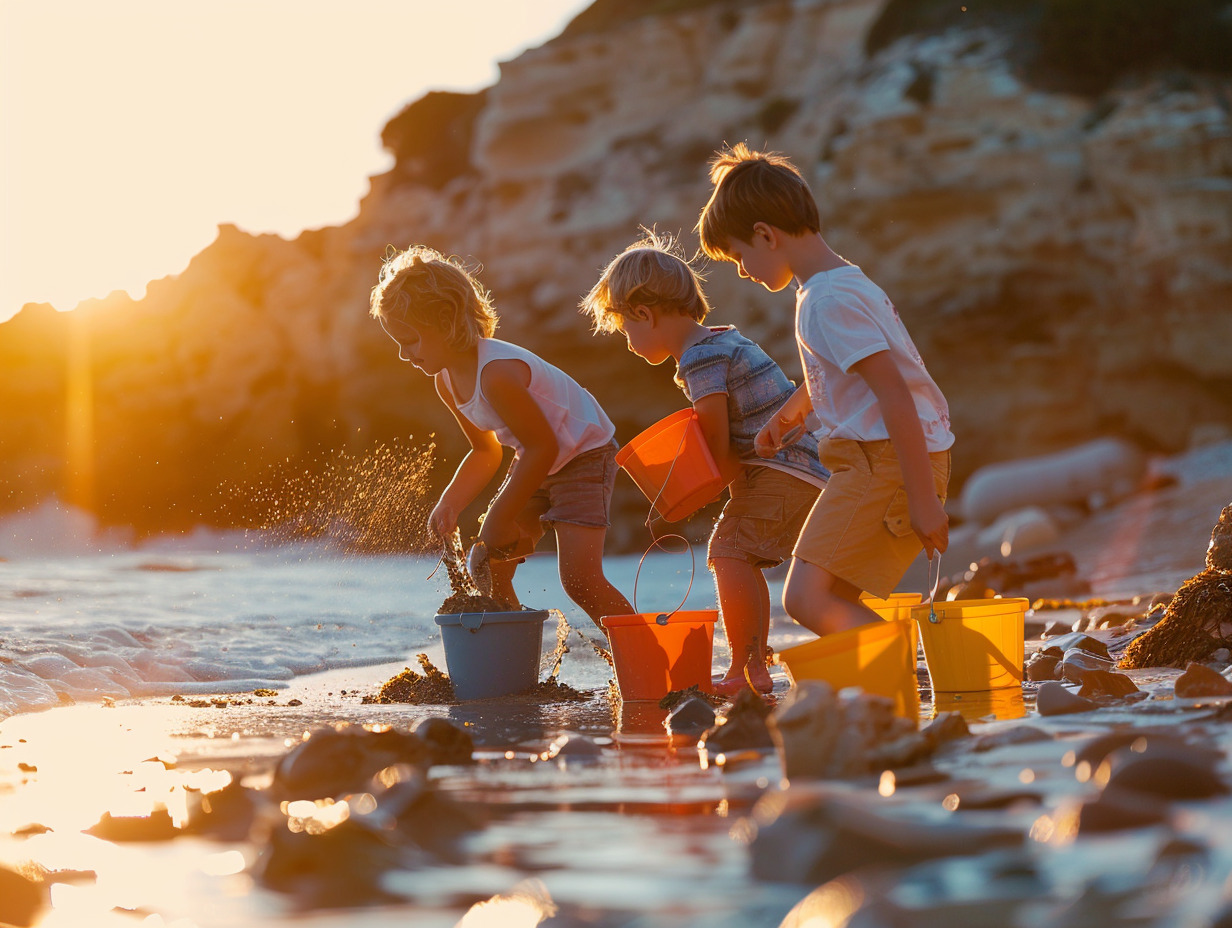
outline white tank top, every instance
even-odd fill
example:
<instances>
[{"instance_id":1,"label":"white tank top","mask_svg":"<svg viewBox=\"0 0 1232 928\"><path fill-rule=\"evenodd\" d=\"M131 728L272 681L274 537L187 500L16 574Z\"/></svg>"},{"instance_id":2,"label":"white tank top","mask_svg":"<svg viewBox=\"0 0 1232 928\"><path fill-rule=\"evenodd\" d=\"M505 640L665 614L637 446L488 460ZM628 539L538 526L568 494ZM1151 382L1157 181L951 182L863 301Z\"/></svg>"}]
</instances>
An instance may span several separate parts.
<instances>
[{"instance_id":1,"label":"white tank top","mask_svg":"<svg viewBox=\"0 0 1232 928\"><path fill-rule=\"evenodd\" d=\"M480 338L477 344L478 360L474 393L468 401L458 405L459 411L478 428L495 433L501 444L513 448L520 458L524 449L483 393L482 374L484 367L493 360L513 359L524 362L530 370L529 393L544 414L559 444L559 452L549 472L553 474L579 454L602 447L611 442L615 431L613 424L594 397L567 374L526 349L494 338ZM457 393L446 371L441 371L445 384L456 399Z\"/></svg>"}]
</instances>

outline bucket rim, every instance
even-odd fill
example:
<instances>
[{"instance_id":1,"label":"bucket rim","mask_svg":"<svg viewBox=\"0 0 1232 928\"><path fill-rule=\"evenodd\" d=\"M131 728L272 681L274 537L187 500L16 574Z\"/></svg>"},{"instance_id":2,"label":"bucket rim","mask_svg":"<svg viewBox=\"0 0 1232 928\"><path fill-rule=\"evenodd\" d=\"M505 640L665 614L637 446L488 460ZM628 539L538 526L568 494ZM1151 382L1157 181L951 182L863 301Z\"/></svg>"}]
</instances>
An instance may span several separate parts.
<instances>
[{"instance_id":1,"label":"bucket rim","mask_svg":"<svg viewBox=\"0 0 1232 928\"><path fill-rule=\"evenodd\" d=\"M676 624L716 624L719 610L681 610L669 613L641 613L607 616L600 617L600 621L604 628L611 628ZM661 616L665 617L663 621L659 620Z\"/></svg>"},{"instance_id":2,"label":"bucket rim","mask_svg":"<svg viewBox=\"0 0 1232 928\"><path fill-rule=\"evenodd\" d=\"M639 433L617 451L615 459L617 465L623 467L639 446L661 432L679 423L695 417L697 412L691 407L684 407L659 420Z\"/></svg>"},{"instance_id":3,"label":"bucket rim","mask_svg":"<svg viewBox=\"0 0 1232 928\"><path fill-rule=\"evenodd\" d=\"M435 624L439 626L455 626L463 624L463 617L478 617L483 624L490 624L545 621L551 618L549 610L527 610L516 611L484 612L472 612L437 614L433 617Z\"/></svg>"},{"instance_id":4,"label":"bucket rim","mask_svg":"<svg viewBox=\"0 0 1232 928\"><path fill-rule=\"evenodd\" d=\"M788 662L792 660L812 660L850 649L853 642L875 643L883 639L892 638L906 634L909 640L911 620L904 618L889 618L870 623L840 632L825 635L774 653L776 662Z\"/></svg>"},{"instance_id":5,"label":"bucket rim","mask_svg":"<svg viewBox=\"0 0 1232 928\"><path fill-rule=\"evenodd\" d=\"M927 624L935 624L930 620L929 611L931 607L937 623L945 620L956 621L967 619L1010 615L1024 613L1030 608L1031 599L1022 597L936 601L932 604L925 602L910 607L912 618Z\"/></svg>"}]
</instances>

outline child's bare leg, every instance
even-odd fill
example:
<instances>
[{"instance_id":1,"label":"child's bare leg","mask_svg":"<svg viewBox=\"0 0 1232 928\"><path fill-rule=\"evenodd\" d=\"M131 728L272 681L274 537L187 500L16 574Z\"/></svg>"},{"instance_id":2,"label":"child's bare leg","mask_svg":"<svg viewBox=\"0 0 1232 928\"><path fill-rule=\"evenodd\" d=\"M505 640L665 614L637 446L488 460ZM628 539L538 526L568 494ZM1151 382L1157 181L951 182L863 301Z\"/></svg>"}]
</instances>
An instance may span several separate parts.
<instances>
[{"instance_id":1,"label":"child's bare leg","mask_svg":"<svg viewBox=\"0 0 1232 928\"><path fill-rule=\"evenodd\" d=\"M557 522L554 527L556 531L559 569L562 586L570 599L586 612L597 627L602 628L599 621L602 616L630 614L634 611L627 598L608 581L603 570L603 548L606 528Z\"/></svg>"},{"instance_id":2,"label":"child's bare leg","mask_svg":"<svg viewBox=\"0 0 1232 928\"><path fill-rule=\"evenodd\" d=\"M760 692L770 692L772 683L764 658L769 622L769 590L762 571L743 558L719 557L712 560L719 602L730 653L730 666L715 688L720 693L733 694L748 685L745 679L746 665L750 682Z\"/></svg>"},{"instance_id":3,"label":"child's bare leg","mask_svg":"<svg viewBox=\"0 0 1232 928\"><path fill-rule=\"evenodd\" d=\"M860 589L817 566L797 558L792 558L783 593L783 606L792 619L820 636L842 631L879 620L878 614L859 602Z\"/></svg>"},{"instance_id":4,"label":"child's bare leg","mask_svg":"<svg viewBox=\"0 0 1232 928\"><path fill-rule=\"evenodd\" d=\"M490 565L492 580L492 594L494 598L508 603L514 609L521 609L520 601L512 583L514 574L518 565L518 561L490 560Z\"/></svg>"}]
</instances>

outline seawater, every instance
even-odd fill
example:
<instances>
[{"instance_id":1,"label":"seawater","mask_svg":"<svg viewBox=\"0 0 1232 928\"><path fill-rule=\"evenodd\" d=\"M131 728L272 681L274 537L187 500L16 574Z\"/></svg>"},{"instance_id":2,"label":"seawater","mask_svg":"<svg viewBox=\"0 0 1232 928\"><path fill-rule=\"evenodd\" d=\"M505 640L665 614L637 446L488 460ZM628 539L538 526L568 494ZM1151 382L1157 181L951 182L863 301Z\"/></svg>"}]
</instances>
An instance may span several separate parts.
<instances>
[{"instance_id":1,"label":"seawater","mask_svg":"<svg viewBox=\"0 0 1232 928\"><path fill-rule=\"evenodd\" d=\"M449 591L444 567L428 580L436 561L424 556L360 556L340 554L328 544L279 544L274 534L196 532L191 536L134 543L101 534L77 514L50 507L33 519L23 515L0 524L0 718L66 703L157 696L238 693L260 688L281 689L296 677L334 669L407 661L422 651L442 667L441 637L432 616ZM701 551L651 554L640 567L637 556L612 556L605 562L609 578L632 599L636 577L639 609L669 611L681 603L692 609L714 608L714 589ZM559 679L580 689L604 686L610 670L582 640L601 641L601 632L563 594L553 552L537 553L519 568L515 583L525 606L562 610L576 632ZM545 630L545 652L553 640L550 628Z\"/></svg>"}]
</instances>

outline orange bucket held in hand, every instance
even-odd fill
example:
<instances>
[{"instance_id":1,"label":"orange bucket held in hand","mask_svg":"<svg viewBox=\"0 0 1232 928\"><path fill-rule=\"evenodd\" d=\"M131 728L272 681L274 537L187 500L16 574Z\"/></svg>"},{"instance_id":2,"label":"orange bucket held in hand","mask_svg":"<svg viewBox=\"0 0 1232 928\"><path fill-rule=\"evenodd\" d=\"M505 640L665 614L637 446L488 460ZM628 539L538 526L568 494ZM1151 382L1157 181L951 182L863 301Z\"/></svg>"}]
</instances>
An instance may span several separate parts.
<instances>
[{"instance_id":1,"label":"orange bucket held in hand","mask_svg":"<svg viewBox=\"0 0 1232 928\"><path fill-rule=\"evenodd\" d=\"M726 485L707 445L695 412L692 408L686 408L670 415L644 431L619 450L615 462L625 470L652 504L652 510L666 521L673 522L684 518L715 498Z\"/></svg>"}]
</instances>

